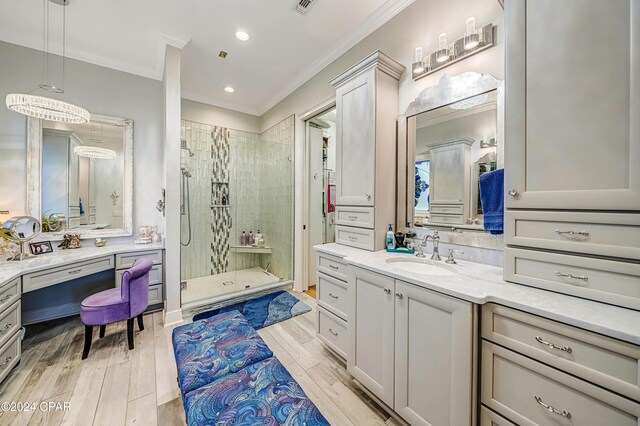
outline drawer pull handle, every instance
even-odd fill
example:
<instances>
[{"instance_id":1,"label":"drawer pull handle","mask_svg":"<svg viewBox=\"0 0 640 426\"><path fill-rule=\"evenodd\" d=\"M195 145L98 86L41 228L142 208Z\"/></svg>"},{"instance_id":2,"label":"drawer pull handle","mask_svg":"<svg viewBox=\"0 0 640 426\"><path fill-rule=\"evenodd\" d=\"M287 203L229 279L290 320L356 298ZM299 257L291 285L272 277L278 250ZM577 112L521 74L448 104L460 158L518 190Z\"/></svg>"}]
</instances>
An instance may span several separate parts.
<instances>
[{"instance_id":1,"label":"drawer pull handle","mask_svg":"<svg viewBox=\"0 0 640 426\"><path fill-rule=\"evenodd\" d=\"M333 331L330 327L328 330L333 336L338 336L338 333Z\"/></svg>"},{"instance_id":2,"label":"drawer pull handle","mask_svg":"<svg viewBox=\"0 0 640 426\"><path fill-rule=\"evenodd\" d=\"M70 271L67 273L72 274L76 274L81 272L83 270L81 269L78 269Z\"/></svg>"},{"instance_id":3,"label":"drawer pull handle","mask_svg":"<svg viewBox=\"0 0 640 426\"><path fill-rule=\"evenodd\" d=\"M357 241L358 239L358 237L352 236L348 236L349 240L353 241Z\"/></svg>"},{"instance_id":4,"label":"drawer pull handle","mask_svg":"<svg viewBox=\"0 0 640 426\"><path fill-rule=\"evenodd\" d=\"M13 297L13 294L10 294L6 296L1 299L0 298L0 303L1 303L5 302Z\"/></svg>"},{"instance_id":5,"label":"drawer pull handle","mask_svg":"<svg viewBox=\"0 0 640 426\"><path fill-rule=\"evenodd\" d=\"M395 295L398 300L399 300L403 299L403 295L400 293L396 293Z\"/></svg>"},{"instance_id":6,"label":"drawer pull handle","mask_svg":"<svg viewBox=\"0 0 640 426\"><path fill-rule=\"evenodd\" d=\"M384 293L388 295L391 293L391 290L387 288L384 288Z\"/></svg>"},{"instance_id":7,"label":"drawer pull handle","mask_svg":"<svg viewBox=\"0 0 640 426\"><path fill-rule=\"evenodd\" d=\"M586 276L580 276L574 275L570 273L562 273L558 271L556 271L555 274L558 277L565 278L569 278L584 281L588 281L588 277Z\"/></svg>"},{"instance_id":8,"label":"drawer pull handle","mask_svg":"<svg viewBox=\"0 0 640 426\"><path fill-rule=\"evenodd\" d=\"M0 368L4 369L4 367L5 367L11 362L12 358L11 356L6 356L4 362L0 364Z\"/></svg>"},{"instance_id":9,"label":"drawer pull handle","mask_svg":"<svg viewBox=\"0 0 640 426\"><path fill-rule=\"evenodd\" d=\"M329 265L329 268L336 270L340 269L339 268L338 266L333 265Z\"/></svg>"},{"instance_id":10,"label":"drawer pull handle","mask_svg":"<svg viewBox=\"0 0 640 426\"><path fill-rule=\"evenodd\" d=\"M3 328L0 331L0 333L3 333L8 330L12 327L12 324L10 323L6 323L8 324L5 324Z\"/></svg>"},{"instance_id":11,"label":"drawer pull handle","mask_svg":"<svg viewBox=\"0 0 640 426\"><path fill-rule=\"evenodd\" d=\"M548 412L559 415L568 419L572 418L571 417L571 413L565 410L561 411L548 404L545 403L540 397L536 396L534 396L536 402L547 410Z\"/></svg>"},{"instance_id":12,"label":"drawer pull handle","mask_svg":"<svg viewBox=\"0 0 640 426\"><path fill-rule=\"evenodd\" d=\"M565 346L561 347L554 344L550 342L546 341L539 336L535 336L535 340L541 344L548 346L549 348L561 351L568 353L572 353L572 348L568 346Z\"/></svg>"},{"instance_id":13,"label":"drawer pull handle","mask_svg":"<svg viewBox=\"0 0 640 426\"><path fill-rule=\"evenodd\" d=\"M358 217L353 215L350 215L348 216L349 220L354 221L356 221Z\"/></svg>"},{"instance_id":14,"label":"drawer pull handle","mask_svg":"<svg viewBox=\"0 0 640 426\"><path fill-rule=\"evenodd\" d=\"M334 294L330 293L329 292L329 296L334 299L339 299L339 296L335 296Z\"/></svg>"},{"instance_id":15,"label":"drawer pull handle","mask_svg":"<svg viewBox=\"0 0 640 426\"><path fill-rule=\"evenodd\" d=\"M573 230L566 231L562 231L558 229L557 229L553 232L560 235L579 236L587 237L591 234L587 231L571 231Z\"/></svg>"}]
</instances>

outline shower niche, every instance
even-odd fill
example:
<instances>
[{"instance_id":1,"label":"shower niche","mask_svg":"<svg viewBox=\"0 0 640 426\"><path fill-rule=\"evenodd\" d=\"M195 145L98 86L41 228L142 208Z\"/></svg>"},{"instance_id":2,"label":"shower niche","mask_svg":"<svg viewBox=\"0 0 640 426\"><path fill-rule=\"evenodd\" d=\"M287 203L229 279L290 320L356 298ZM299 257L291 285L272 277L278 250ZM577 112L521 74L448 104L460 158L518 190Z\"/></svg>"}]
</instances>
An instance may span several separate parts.
<instances>
[{"instance_id":1,"label":"shower niche","mask_svg":"<svg viewBox=\"0 0 640 426\"><path fill-rule=\"evenodd\" d=\"M181 167L190 173L189 187L183 184L183 203L187 204L181 222L181 234L184 243L191 234L190 244L181 246L181 279L184 284L181 293L183 309L189 309L221 302L255 292L291 284L293 276L293 116L261 134L240 131L202 123L182 120L182 141ZM260 230L266 242L263 247L243 245L241 239L242 232L256 234ZM188 189L190 197L185 198Z\"/></svg>"}]
</instances>

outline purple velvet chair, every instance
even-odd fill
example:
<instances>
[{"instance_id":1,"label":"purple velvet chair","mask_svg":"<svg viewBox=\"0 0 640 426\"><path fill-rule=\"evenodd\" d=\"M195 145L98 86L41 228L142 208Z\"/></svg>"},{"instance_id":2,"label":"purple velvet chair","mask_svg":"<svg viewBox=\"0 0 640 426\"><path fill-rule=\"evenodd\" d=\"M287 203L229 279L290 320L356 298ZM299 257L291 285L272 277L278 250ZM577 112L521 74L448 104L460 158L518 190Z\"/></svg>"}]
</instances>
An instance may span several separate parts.
<instances>
[{"instance_id":1,"label":"purple velvet chair","mask_svg":"<svg viewBox=\"0 0 640 426\"><path fill-rule=\"evenodd\" d=\"M130 350L134 348L133 332L134 324L134 318L137 318L139 329L144 330L143 318L142 313L146 310L148 303L149 272L154 264L151 260L141 258L136 261L132 267L123 274L121 287L106 290L92 295L84 299L81 305L80 316L82 321L85 325L85 341L82 359L86 359L90 350L93 337L93 326L100 326L100 338L104 337L107 324L127 320L127 329L128 345Z\"/></svg>"}]
</instances>

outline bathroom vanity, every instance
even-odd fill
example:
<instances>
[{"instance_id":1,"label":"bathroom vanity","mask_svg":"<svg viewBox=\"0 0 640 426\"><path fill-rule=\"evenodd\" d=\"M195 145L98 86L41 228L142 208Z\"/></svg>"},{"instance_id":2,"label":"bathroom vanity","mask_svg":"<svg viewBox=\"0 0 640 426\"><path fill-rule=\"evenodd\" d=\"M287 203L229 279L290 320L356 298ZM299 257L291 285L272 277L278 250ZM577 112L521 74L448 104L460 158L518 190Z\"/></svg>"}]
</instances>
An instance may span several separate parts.
<instances>
[{"instance_id":1,"label":"bathroom vanity","mask_svg":"<svg viewBox=\"0 0 640 426\"><path fill-rule=\"evenodd\" d=\"M450 424L455 425L482 424L553 424L570 416L574 424L637 424L640 414L640 312L510 283L503 280L501 268L460 260L454 265L384 252L371 253L335 244L315 246L318 259L318 311L317 334L326 347L346 361L348 371L362 387L390 410L412 425Z\"/></svg>"}]
</instances>

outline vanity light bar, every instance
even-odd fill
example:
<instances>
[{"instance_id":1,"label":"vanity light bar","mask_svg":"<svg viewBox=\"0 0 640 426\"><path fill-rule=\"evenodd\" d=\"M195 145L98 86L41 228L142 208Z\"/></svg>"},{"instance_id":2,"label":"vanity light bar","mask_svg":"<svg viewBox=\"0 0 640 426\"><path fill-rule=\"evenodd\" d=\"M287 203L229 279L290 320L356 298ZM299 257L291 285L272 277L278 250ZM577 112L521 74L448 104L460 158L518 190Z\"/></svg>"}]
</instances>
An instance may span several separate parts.
<instances>
[{"instance_id":1,"label":"vanity light bar","mask_svg":"<svg viewBox=\"0 0 640 426\"><path fill-rule=\"evenodd\" d=\"M430 54L423 58L422 48L418 47L415 51L414 61L412 65L412 76L414 80L417 80L482 51L494 46L496 38L496 26L491 23L479 29L477 32L473 31L475 27L475 20L469 18L465 23L465 36L447 45L447 37L446 33L440 34L438 38L438 49Z\"/></svg>"}]
</instances>

